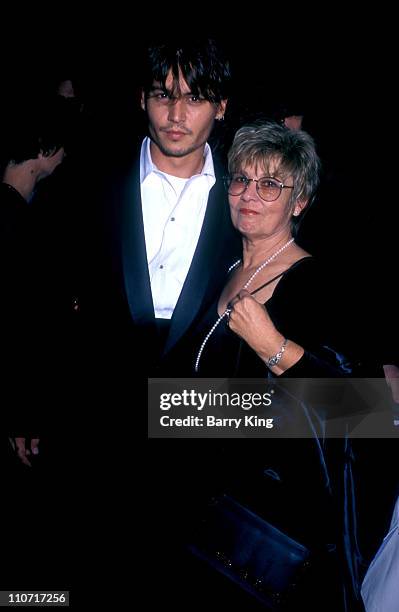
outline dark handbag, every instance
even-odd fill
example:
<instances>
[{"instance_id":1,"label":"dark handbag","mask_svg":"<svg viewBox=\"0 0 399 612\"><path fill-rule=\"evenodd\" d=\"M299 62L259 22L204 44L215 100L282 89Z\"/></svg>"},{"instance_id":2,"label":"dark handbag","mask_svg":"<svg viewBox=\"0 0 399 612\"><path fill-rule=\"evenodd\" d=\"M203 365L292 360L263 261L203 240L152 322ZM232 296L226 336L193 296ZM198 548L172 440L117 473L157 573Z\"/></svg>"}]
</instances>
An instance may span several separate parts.
<instances>
[{"instance_id":1,"label":"dark handbag","mask_svg":"<svg viewBox=\"0 0 399 612\"><path fill-rule=\"evenodd\" d=\"M207 507L204 515L189 547L192 553L232 580L272 610L278 610L289 598L305 570L309 565L310 552L302 545L283 533L265 520L227 495L223 495L212 500Z\"/></svg>"}]
</instances>

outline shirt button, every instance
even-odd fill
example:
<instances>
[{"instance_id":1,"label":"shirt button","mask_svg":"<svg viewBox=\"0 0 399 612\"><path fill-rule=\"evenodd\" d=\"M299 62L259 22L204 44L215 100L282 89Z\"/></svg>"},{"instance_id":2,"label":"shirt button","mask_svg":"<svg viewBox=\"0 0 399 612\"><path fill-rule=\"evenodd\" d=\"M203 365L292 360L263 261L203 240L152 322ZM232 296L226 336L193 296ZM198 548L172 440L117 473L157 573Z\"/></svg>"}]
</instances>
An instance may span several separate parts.
<instances>
[{"instance_id":1,"label":"shirt button","mask_svg":"<svg viewBox=\"0 0 399 612\"><path fill-rule=\"evenodd\" d=\"M170 221L173 221L171 222L175 221L175 217L171 217Z\"/></svg>"},{"instance_id":2,"label":"shirt button","mask_svg":"<svg viewBox=\"0 0 399 612\"><path fill-rule=\"evenodd\" d=\"M165 268L164 267L162 264L158 267L161 269Z\"/></svg>"}]
</instances>

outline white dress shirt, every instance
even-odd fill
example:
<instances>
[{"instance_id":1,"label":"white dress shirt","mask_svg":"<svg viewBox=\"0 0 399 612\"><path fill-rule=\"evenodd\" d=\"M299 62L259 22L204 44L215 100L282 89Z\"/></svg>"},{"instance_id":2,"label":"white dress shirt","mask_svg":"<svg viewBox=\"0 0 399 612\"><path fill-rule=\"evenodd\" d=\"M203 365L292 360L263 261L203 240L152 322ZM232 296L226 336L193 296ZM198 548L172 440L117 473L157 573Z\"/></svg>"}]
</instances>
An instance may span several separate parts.
<instances>
[{"instance_id":1,"label":"white dress shirt","mask_svg":"<svg viewBox=\"0 0 399 612\"><path fill-rule=\"evenodd\" d=\"M216 180L210 147L206 143L204 153L204 165L201 173L188 179L175 177L158 170L152 161L150 149L150 140L147 136L142 143L140 161L140 177L142 206L147 257L155 315L158 318L170 319L178 300L195 252L205 215L209 192Z\"/></svg>"}]
</instances>

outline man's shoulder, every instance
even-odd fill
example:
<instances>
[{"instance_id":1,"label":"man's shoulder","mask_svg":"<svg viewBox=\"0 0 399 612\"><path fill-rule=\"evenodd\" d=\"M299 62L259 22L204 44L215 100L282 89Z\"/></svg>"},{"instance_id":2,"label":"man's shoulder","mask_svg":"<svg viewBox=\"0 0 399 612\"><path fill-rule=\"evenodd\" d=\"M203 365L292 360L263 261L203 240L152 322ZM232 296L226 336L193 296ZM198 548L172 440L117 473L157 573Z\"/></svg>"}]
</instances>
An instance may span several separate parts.
<instances>
[{"instance_id":1,"label":"man's shoulder","mask_svg":"<svg viewBox=\"0 0 399 612\"><path fill-rule=\"evenodd\" d=\"M212 150L212 156L214 167L216 180L220 180L224 177L227 172L227 161L225 156L220 150L216 149L217 150Z\"/></svg>"}]
</instances>

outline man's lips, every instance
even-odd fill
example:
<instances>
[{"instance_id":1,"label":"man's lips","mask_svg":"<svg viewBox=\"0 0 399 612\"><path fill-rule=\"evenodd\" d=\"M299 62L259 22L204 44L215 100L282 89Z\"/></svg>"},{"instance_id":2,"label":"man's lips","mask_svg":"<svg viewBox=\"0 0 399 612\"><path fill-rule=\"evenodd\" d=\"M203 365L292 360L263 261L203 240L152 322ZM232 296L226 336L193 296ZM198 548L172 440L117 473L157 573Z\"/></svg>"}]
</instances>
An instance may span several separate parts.
<instances>
[{"instance_id":1,"label":"man's lips","mask_svg":"<svg viewBox=\"0 0 399 612\"><path fill-rule=\"evenodd\" d=\"M163 131L165 132L168 138L174 139L176 138L177 139L182 137L188 134L187 132L179 130L171 130L165 129L161 131Z\"/></svg>"}]
</instances>

